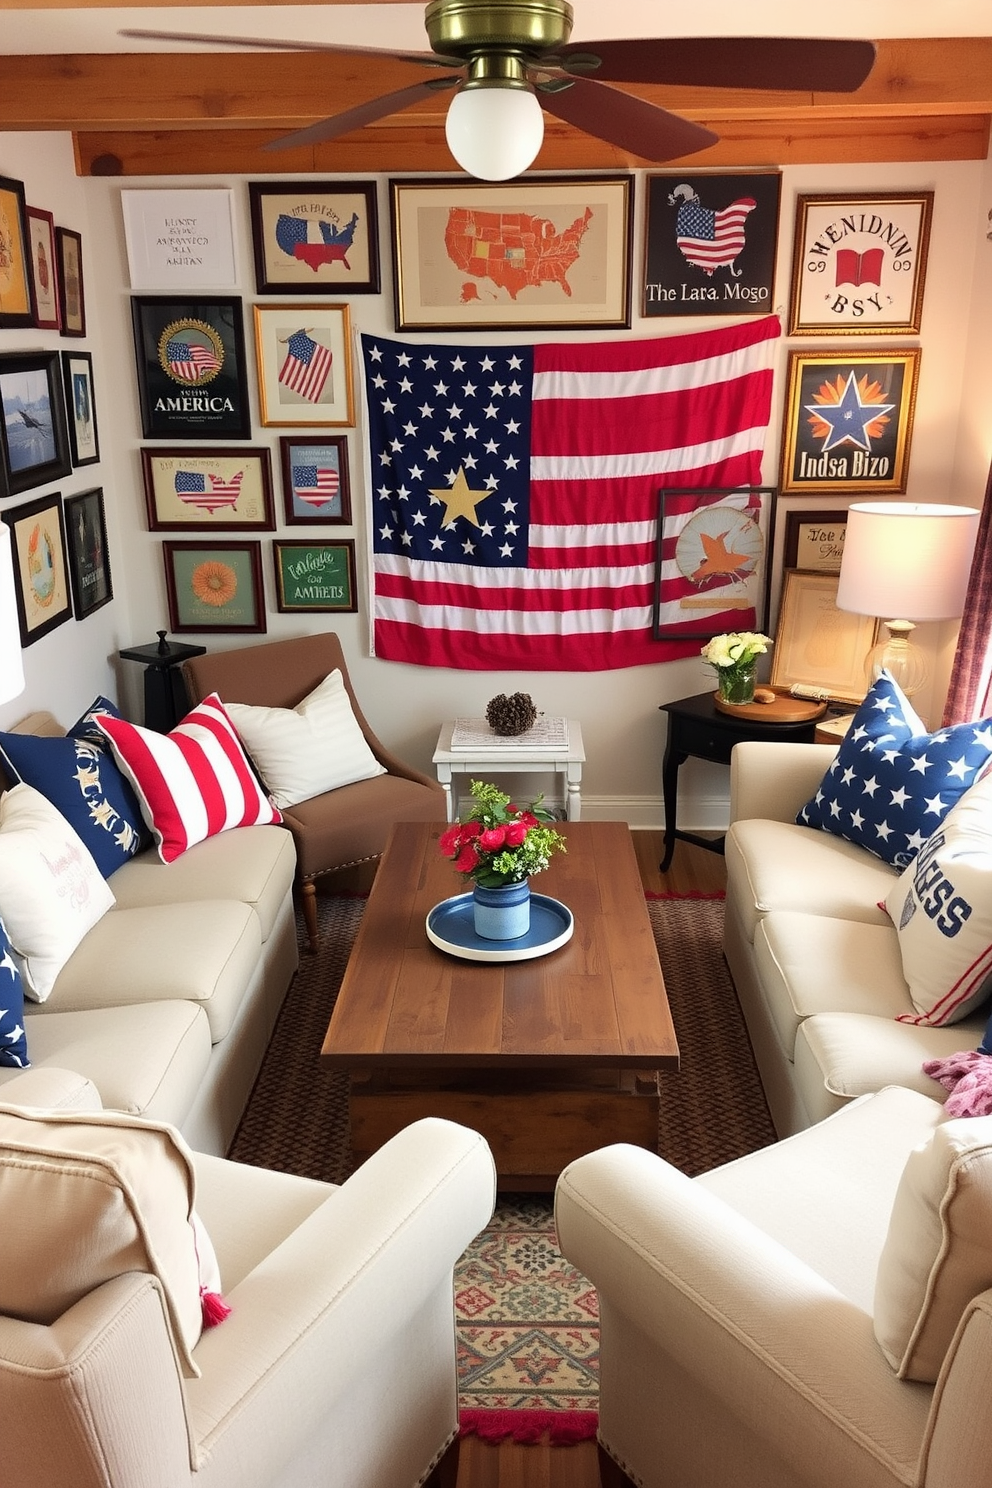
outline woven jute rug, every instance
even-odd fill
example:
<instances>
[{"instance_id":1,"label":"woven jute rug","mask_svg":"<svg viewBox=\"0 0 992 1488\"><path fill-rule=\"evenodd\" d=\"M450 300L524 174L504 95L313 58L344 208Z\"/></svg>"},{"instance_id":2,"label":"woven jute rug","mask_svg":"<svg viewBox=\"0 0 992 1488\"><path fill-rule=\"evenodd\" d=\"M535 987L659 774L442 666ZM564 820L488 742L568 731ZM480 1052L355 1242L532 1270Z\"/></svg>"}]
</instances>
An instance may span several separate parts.
<instances>
[{"instance_id":1,"label":"woven jute rug","mask_svg":"<svg viewBox=\"0 0 992 1488\"><path fill-rule=\"evenodd\" d=\"M556 1244L550 1196L502 1195L492 1222L468 1249L455 1270L455 1298L463 1427L493 1439L511 1434L521 1441L550 1432L552 1440L574 1440L594 1433L598 1392L598 1312L595 1288L562 1258ZM772 1142L774 1135L739 1005L720 950L723 899L658 897L647 899L681 1052L680 1072L662 1081L658 1154L691 1176ZM364 906L364 897L318 896L319 955L303 955L230 1156L239 1160L341 1184L350 1173L346 1075L327 1072L318 1055Z\"/></svg>"}]
</instances>

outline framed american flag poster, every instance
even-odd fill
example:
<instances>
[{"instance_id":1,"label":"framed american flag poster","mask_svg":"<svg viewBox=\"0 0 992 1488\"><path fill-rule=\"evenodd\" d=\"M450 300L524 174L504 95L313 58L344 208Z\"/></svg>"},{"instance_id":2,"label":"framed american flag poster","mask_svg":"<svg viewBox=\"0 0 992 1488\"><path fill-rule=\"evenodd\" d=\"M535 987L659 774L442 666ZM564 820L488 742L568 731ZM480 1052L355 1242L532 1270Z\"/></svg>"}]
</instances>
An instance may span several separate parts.
<instances>
[{"instance_id":1,"label":"framed american flag poster","mask_svg":"<svg viewBox=\"0 0 992 1488\"><path fill-rule=\"evenodd\" d=\"M646 317L767 315L773 308L774 269L779 215L781 175L773 170L741 174L670 172L647 176L646 237L641 313Z\"/></svg>"},{"instance_id":2,"label":"framed american flag poster","mask_svg":"<svg viewBox=\"0 0 992 1488\"><path fill-rule=\"evenodd\" d=\"M348 304L291 304L253 306L261 420L265 426L354 425L354 409L351 356L350 314Z\"/></svg>"},{"instance_id":3,"label":"framed american flag poster","mask_svg":"<svg viewBox=\"0 0 992 1488\"><path fill-rule=\"evenodd\" d=\"M249 438L251 429L247 384L241 299L237 297L178 299L167 296L132 296L131 305L143 437L150 439L214 439Z\"/></svg>"}]
</instances>

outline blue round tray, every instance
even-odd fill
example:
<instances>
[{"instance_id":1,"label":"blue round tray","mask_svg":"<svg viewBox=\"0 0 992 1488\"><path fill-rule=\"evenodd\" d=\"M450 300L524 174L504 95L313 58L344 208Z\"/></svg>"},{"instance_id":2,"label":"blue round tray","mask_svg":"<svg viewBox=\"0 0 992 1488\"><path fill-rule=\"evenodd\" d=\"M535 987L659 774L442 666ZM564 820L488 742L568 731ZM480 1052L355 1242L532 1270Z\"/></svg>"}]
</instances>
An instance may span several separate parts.
<instances>
[{"instance_id":1,"label":"blue round tray","mask_svg":"<svg viewBox=\"0 0 992 1488\"><path fill-rule=\"evenodd\" d=\"M426 919L426 933L432 944L451 955L468 960L494 962L509 962L536 958L548 954L567 942L572 936L574 925L572 913L565 905L550 897L532 893L530 927L526 935L513 940L495 941L477 936L474 929L473 894L467 893L443 901L431 910Z\"/></svg>"}]
</instances>

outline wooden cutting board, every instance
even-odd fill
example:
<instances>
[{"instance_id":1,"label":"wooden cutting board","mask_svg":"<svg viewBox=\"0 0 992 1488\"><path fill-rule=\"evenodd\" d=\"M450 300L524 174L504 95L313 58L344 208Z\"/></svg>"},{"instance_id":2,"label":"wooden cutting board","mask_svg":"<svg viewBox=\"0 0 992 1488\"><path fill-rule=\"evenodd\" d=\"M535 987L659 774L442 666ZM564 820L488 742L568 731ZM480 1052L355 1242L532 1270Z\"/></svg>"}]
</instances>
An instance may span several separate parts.
<instances>
[{"instance_id":1,"label":"wooden cutting board","mask_svg":"<svg viewBox=\"0 0 992 1488\"><path fill-rule=\"evenodd\" d=\"M718 693L713 694L714 704L718 710L728 715L765 723L798 723L819 718L827 711L827 702L794 697L787 690L767 689L776 693L774 701L769 703L728 704L721 699Z\"/></svg>"}]
</instances>

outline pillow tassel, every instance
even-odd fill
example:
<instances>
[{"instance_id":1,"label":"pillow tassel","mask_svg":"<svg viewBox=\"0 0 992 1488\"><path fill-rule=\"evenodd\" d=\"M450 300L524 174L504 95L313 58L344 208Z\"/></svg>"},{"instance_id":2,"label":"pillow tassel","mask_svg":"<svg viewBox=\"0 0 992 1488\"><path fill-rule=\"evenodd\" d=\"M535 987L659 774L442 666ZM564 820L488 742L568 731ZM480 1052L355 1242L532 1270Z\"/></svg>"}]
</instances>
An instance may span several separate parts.
<instances>
[{"instance_id":1,"label":"pillow tassel","mask_svg":"<svg viewBox=\"0 0 992 1488\"><path fill-rule=\"evenodd\" d=\"M200 1294L203 1328L212 1328L224 1321L230 1314L232 1309L220 1293L211 1291L205 1287L201 1287Z\"/></svg>"}]
</instances>

